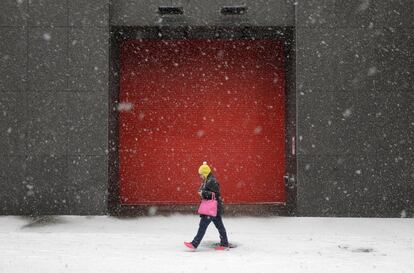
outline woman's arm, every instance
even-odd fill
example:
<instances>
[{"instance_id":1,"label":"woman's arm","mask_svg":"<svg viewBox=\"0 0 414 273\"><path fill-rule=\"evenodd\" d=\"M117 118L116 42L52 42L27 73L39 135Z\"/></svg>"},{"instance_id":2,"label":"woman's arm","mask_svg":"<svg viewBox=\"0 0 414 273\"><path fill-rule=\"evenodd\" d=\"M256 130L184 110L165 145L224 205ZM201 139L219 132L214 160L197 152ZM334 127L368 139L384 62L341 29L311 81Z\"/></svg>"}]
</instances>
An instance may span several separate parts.
<instances>
[{"instance_id":1,"label":"woman's arm","mask_svg":"<svg viewBox=\"0 0 414 273\"><path fill-rule=\"evenodd\" d=\"M212 180L210 181L208 181L201 195L203 199L212 199L212 193L214 192L216 196L216 199L219 192L219 187L216 181Z\"/></svg>"}]
</instances>

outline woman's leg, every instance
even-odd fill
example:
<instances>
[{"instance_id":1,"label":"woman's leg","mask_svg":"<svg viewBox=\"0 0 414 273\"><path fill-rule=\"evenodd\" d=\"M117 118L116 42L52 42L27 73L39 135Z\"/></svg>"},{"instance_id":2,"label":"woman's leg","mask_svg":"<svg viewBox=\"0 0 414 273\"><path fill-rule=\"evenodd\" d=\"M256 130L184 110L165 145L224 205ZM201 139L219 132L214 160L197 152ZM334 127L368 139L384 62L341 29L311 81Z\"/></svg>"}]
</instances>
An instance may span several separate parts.
<instances>
[{"instance_id":1,"label":"woman's leg","mask_svg":"<svg viewBox=\"0 0 414 273\"><path fill-rule=\"evenodd\" d=\"M225 227L224 226L221 216L216 216L218 217L214 217L212 220L214 224L218 230L220 235L220 245L228 247L228 240Z\"/></svg>"},{"instance_id":2,"label":"woman's leg","mask_svg":"<svg viewBox=\"0 0 414 273\"><path fill-rule=\"evenodd\" d=\"M197 234L194 238L192 242L193 246L196 248L197 248L204 236L206 232L208 226L211 222L211 218L208 216L202 215L200 220L199 227Z\"/></svg>"}]
</instances>

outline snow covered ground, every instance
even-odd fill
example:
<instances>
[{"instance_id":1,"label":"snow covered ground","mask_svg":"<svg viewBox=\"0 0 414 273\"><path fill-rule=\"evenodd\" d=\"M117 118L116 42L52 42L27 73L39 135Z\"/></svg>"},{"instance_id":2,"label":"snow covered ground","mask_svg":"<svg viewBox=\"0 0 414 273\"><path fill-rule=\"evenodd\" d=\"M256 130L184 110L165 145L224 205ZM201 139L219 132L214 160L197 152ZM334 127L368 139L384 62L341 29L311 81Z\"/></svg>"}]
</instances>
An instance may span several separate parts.
<instances>
[{"instance_id":1,"label":"snow covered ground","mask_svg":"<svg viewBox=\"0 0 414 273\"><path fill-rule=\"evenodd\" d=\"M316 272L345 272L349 273L362 272L414 273L414 219L333 218L256 217L224 218L230 241L239 245L229 251L216 251L208 246L217 240L219 234L212 223L209 228L203 243L196 252L188 251L183 245L183 241L192 239L198 226L199 216L175 215L167 217L159 216L122 219L103 216L88 217L72 216L57 216L44 221L33 222L30 218L7 216L0 217L0 273L91 272L233 272Z\"/></svg>"}]
</instances>

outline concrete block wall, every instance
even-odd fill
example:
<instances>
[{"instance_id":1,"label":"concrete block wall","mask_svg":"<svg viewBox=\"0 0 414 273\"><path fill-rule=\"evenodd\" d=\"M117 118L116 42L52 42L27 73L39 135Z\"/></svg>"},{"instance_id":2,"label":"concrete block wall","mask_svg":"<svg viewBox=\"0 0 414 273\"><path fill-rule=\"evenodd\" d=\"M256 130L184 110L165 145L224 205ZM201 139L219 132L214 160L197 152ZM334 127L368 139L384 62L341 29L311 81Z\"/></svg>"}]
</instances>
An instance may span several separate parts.
<instances>
[{"instance_id":1,"label":"concrete block wall","mask_svg":"<svg viewBox=\"0 0 414 273\"><path fill-rule=\"evenodd\" d=\"M414 94L413 85L414 43L412 14L414 5L412 1L312 1L299 1L296 7L296 38L297 46L296 77L298 112L298 211L300 215L319 216L358 216L385 217L414 216L414 150L413 146L414 118Z\"/></svg>"},{"instance_id":2,"label":"concrete block wall","mask_svg":"<svg viewBox=\"0 0 414 273\"><path fill-rule=\"evenodd\" d=\"M1 112L0 127L0 214L106 214L107 184L107 121L109 26L109 2L105 0L2 0L0 4L0 105Z\"/></svg>"},{"instance_id":3,"label":"concrete block wall","mask_svg":"<svg viewBox=\"0 0 414 273\"><path fill-rule=\"evenodd\" d=\"M181 26L185 25L194 26L235 26L240 25L263 26L292 26L294 23L294 14L295 10L291 0L211 0L207 1L203 0L192 0L188 1L184 0L158 0L154 1L134 0L114 0L111 4L112 8L111 15L111 25L124 26ZM248 11L245 15L239 16L225 16L220 13L220 9L224 6L248 6ZM179 16L160 16L158 9L159 6L178 6L184 8L184 14Z\"/></svg>"},{"instance_id":4,"label":"concrete block wall","mask_svg":"<svg viewBox=\"0 0 414 273\"><path fill-rule=\"evenodd\" d=\"M235 1L220 0L210 1L78 0L1 0L0 8L0 214L107 214L108 178L108 116L109 26L294 26L296 35L294 47L296 64L292 86L296 87L297 135L297 214L304 216L374 216L385 217L414 216L414 159L413 142L414 136L413 53L413 0L371 1L325 1L319 0L283 1ZM229 4L246 4L251 14L243 19L220 16L219 7ZM178 20L168 16L161 18L157 12L157 6L171 4L184 5L187 13Z\"/></svg>"}]
</instances>

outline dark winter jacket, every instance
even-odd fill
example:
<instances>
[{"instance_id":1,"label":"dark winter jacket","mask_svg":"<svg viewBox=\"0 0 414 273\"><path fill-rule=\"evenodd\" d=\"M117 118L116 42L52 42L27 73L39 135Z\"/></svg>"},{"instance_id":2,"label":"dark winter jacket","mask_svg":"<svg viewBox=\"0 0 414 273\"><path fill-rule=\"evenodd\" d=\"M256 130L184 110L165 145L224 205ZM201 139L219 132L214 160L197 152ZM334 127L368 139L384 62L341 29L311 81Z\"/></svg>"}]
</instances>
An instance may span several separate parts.
<instances>
[{"instance_id":1,"label":"dark winter jacket","mask_svg":"<svg viewBox=\"0 0 414 273\"><path fill-rule=\"evenodd\" d=\"M202 199L212 199L212 195L213 191L215 193L215 197L218 202L218 211L217 216L221 216L223 213L224 208L223 206L223 202L221 198L220 187L218 182L215 177L211 172L207 177L207 178L203 183L200 188L199 191L201 191L201 195Z\"/></svg>"}]
</instances>

